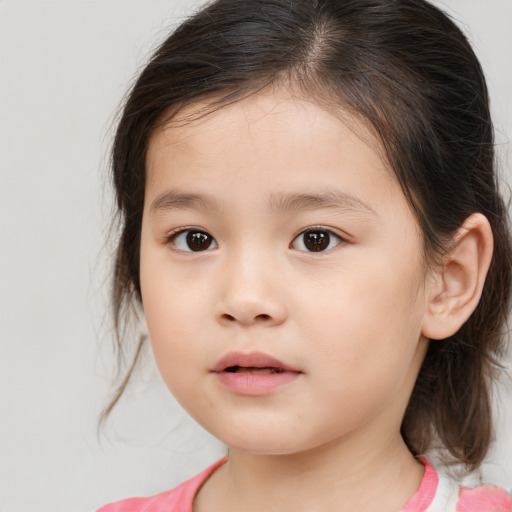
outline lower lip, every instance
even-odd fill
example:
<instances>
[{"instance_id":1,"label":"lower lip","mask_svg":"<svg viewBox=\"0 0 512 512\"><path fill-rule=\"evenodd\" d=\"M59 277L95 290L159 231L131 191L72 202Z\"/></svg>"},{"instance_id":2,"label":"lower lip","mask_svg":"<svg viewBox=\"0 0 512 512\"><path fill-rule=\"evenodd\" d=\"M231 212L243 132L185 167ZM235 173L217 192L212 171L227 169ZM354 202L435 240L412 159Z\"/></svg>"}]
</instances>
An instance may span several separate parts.
<instances>
[{"instance_id":1,"label":"lower lip","mask_svg":"<svg viewBox=\"0 0 512 512\"><path fill-rule=\"evenodd\" d=\"M268 394L276 389L293 381L301 374L299 372L289 371L284 371L280 373L271 373L267 374L257 373L243 373L217 372L216 374L221 384L237 394L249 396L259 396Z\"/></svg>"}]
</instances>

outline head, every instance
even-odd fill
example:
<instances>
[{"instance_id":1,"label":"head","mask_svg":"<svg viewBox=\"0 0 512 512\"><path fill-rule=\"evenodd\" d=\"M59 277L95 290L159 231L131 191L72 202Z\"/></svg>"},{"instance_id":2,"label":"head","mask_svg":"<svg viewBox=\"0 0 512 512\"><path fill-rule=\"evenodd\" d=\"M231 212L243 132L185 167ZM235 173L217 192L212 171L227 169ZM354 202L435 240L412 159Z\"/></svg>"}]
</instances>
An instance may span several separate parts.
<instances>
[{"instance_id":1,"label":"head","mask_svg":"<svg viewBox=\"0 0 512 512\"><path fill-rule=\"evenodd\" d=\"M363 139L375 142L417 225L421 241L419 255L426 276L429 269L443 268L458 240L467 219L479 213L488 221L493 241L493 254L479 302L455 330L430 328L425 334L431 340L423 357L401 427L403 437L413 453L422 453L437 435L455 459L476 467L486 453L491 435L489 385L495 355L499 354L509 298L511 253L505 209L497 190L494 162L493 134L486 86L480 65L464 35L441 11L422 0L320 0L316 1L254 0L243 5L232 0L217 0L184 23L162 44L136 82L125 103L112 152L113 178L123 227L117 253L113 291L116 325L120 327L128 304L142 308L140 260L141 234L148 179L148 154L156 133L170 123L189 131L201 117L205 120L270 91L293 91L293 95L331 113Z\"/></svg>"}]
</instances>

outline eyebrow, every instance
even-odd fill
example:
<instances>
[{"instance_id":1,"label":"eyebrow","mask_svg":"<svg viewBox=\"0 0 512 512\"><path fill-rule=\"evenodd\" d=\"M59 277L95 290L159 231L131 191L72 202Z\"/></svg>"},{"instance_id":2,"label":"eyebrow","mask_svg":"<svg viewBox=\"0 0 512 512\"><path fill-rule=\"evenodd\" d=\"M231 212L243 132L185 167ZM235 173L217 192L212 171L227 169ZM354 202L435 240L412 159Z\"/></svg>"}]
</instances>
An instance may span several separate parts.
<instances>
[{"instance_id":1,"label":"eyebrow","mask_svg":"<svg viewBox=\"0 0 512 512\"><path fill-rule=\"evenodd\" d=\"M376 211L357 197L344 192L333 190L317 193L311 193L273 194L270 199L270 207L272 211L276 213L297 211L302 210L308 210L310 211L322 209L330 209L346 211L354 211L364 213L368 213L376 216Z\"/></svg>"},{"instance_id":2,"label":"eyebrow","mask_svg":"<svg viewBox=\"0 0 512 512\"><path fill-rule=\"evenodd\" d=\"M339 191L330 190L325 192L315 193L305 193L271 194L269 202L269 207L272 213L288 213L302 210L311 211L323 209L332 209L345 212L350 211L371 214L377 216L375 210L355 196ZM217 211L221 210L221 204L214 196L207 194L199 194L183 193L176 191L168 191L157 197L151 204L149 211L150 215L154 215L161 211L184 210L195 210Z\"/></svg>"},{"instance_id":3,"label":"eyebrow","mask_svg":"<svg viewBox=\"0 0 512 512\"><path fill-rule=\"evenodd\" d=\"M186 209L191 210L195 209L202 210L217 211L220 209L220 205L214 197L208 194L198 194L182 193L175 191L168 191L158 196L151 204L149 211L150 215L154 215L161 211L181 210Z\"/></svg>"}]
</instances>

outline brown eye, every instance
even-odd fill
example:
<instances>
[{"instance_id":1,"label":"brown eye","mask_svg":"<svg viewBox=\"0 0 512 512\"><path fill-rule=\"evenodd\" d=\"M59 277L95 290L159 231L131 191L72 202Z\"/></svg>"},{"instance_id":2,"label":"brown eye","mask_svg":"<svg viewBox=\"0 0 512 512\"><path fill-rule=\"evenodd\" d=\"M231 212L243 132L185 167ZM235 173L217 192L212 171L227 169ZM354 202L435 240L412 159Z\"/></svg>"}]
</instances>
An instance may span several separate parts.
<instances>
[{"instance_id":1,"label":"brown eye","mask_svg":"<svg viewBox=\"0 0 512 512\"><path fill-rule=\"evenodd\" d=\"M328 230L314 229L302 232L292 243L293 247L298 250L308 252L322 252L331 249L340 243L342 240L339 236Z\"/></svg>"},{"instance_id":2,"label":"brown eye","mask_svg":"<svg viewBox=\"0 0 512 512\"><path fill-rule=\"evenodd\" d=\"M187 252L198 252L216 248L217 246L215 239L209 234L203 231L195 230L185 230L172 237L172 241L177 249Z\"/></svg>"}]
</instances>

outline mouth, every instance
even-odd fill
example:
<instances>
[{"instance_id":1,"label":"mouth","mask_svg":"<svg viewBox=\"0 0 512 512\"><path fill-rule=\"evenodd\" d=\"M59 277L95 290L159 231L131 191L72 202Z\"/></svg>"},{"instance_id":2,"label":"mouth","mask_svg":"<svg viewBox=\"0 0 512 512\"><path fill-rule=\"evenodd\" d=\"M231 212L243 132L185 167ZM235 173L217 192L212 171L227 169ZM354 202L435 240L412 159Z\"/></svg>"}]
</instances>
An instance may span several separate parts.
<instances>
[{"instance_id":1,"label":"mouth","mask_svg":"<svg viewBox=\"0 0 512 512\"><path fill-rule=\"evenodd\" d=\"M216 373L223 372L236 373L274 374L279 373L290 372L301 373L299 370L288 365L269 355L259 352L244 353L238 352L230 352L220 359L213 368L212 371Z\"/></svg>"},{"instance_id":2,"label":"mouth","mask_svg":"<svg viewBox=\"0 0 512 512\"><path fill-rule=\"evenodd\" d=\"M266 354L255 352L249 353L231 352L219 360L211 371L216 375L222 386L239 395L250 396L258 396L271 394L284 385L294 381L300 376L302 372Z\"/></svg>"},{"instance_id":3,"label":"mouth","mask_svg":"<svg viewBox=\"0 0 512 512\"><path fill-rule=\"evenodd\" d=\"M283 373L285 370L282 368L268 367L270 368L262 367L248 367L234 366L230 366L223 371L230 373L235 373L258 374L272 374Z\"/></svg>"}]
</instances>

